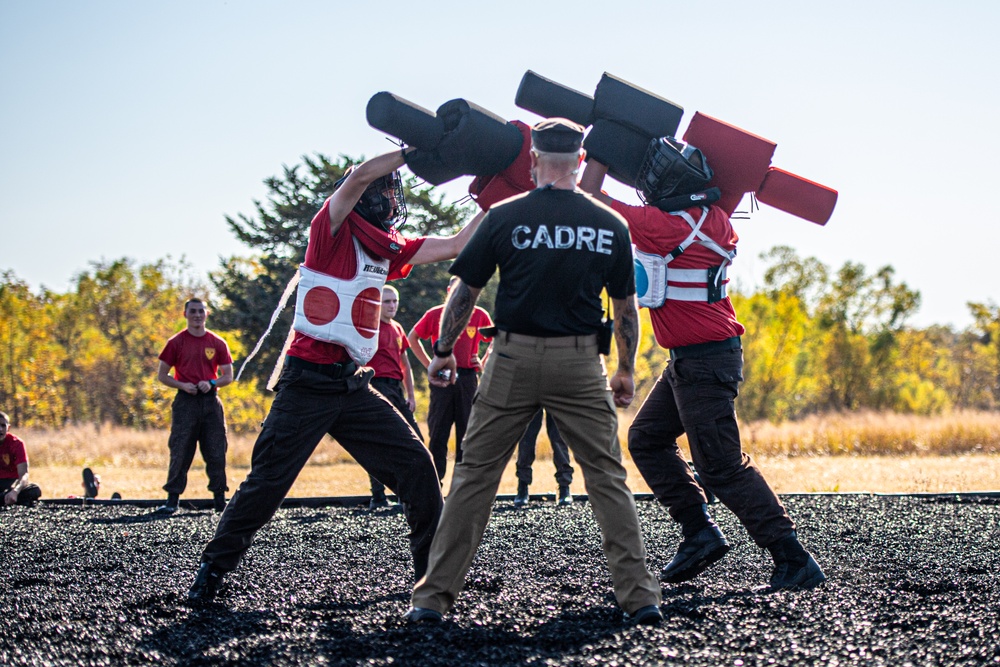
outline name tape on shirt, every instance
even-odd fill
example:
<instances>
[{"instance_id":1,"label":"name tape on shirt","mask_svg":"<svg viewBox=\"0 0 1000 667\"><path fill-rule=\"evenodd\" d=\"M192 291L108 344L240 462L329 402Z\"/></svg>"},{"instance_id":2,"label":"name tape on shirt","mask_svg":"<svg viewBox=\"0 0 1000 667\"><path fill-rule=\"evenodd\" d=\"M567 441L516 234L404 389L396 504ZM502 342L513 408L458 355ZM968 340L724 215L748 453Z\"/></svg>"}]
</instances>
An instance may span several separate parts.
<instances>
[{"instance_id":1,"label":"name tape on shirt","mask_svg":"<svg viewBox=\"0 0 1000 667\"><path fill-rule=\"evenodd\" d=\"M584 250L600 254L611 255L614 233L610 230L603 229L597 230L592 227L583 226L573 227L558 225L554 227L554 231L549 231L549 226L543 224L533 231L531 227L524 225L519 225L514 228L511 239L514 247L520 250L540 248Z\"/></svg>"}]
</instances>

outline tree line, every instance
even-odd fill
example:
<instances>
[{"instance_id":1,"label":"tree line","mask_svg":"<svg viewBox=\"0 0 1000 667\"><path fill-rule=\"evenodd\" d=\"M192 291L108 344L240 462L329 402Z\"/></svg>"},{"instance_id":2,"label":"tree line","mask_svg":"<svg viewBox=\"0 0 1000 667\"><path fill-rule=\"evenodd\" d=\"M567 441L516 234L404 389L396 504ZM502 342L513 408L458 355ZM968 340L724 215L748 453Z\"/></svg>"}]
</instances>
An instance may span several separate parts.
<instances>
[{"instance_id":1,"label":"tree line","mask_svg":"<svg viewBox=\"0 0 1000 667\"><path fill-rule=\"evenodd\" d=\"M184 327L183 302L190 296L207 297L212 311L207 325L228 339L237 368L266 329L285 287L304 258L311 220L347 168L360 160L316 154L266 180L267 200L253 202L254 213L226 217L226 224L249 252L229 258L206 277L197 276L182 259L140 264L127 258L95 262L79 273L70 292L33 291L11 271L0 272L0 406L19 425L57 428L68 423L111 424L142 428L167 426L172 390L156 382L157 357L167 339ZM738 407L742 420L790 420L817 413L866 409L931 415L955 409L995 410L1000 406L1000 309L995 304L968 303L975 323L961 332L942 325L920 329L906 325L920 305L920 294L897 281L891 265L871 271L851 261L834 271L815 258L802 258L791 248L778 245L762 256L767 268L762 285L751 291L730 290L739 319L744 325L745 380ZM238 430L253 430L265 414L269 397L264 388L292 322L292 305L285 307L260 351L245 370L241 382L225 389L229 425ZM442 194L410 177L406 182L408 217L404 235L449 235L461 227L477 210L471 202L444 203ZM408 330L427 309L443 302L449 262L416 267L407 280L396 281L401 303L397 318ZM656 345L645 313L636 377L640 399L658 377L669 355ZM496 280L484 290L480 304L492 312ZM418 387L426 389L425 378L417 371Z\"/></svg>"}]
</instances>

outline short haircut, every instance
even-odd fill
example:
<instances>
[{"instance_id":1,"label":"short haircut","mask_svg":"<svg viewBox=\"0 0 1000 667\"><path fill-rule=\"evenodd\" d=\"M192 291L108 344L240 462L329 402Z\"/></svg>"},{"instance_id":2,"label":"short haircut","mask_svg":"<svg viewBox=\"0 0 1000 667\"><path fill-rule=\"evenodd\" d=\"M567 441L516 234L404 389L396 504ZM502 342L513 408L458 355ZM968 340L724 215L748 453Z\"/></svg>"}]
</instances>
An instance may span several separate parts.
<instances>
[{"instance_id":1,"label":"short haircut","mask_svg":"<svg viewBox=\"0 0 1000 667\"><path fill-rule=\"evenodd\" d=\"M190 298L185 302L184 307L184 312L186 313L190 304L195 303L201 304L207 308L206 304L202 299L198 298Z\"/></svg>"},{"instance_id":2,"label":"short haircut","mask_svg":"<svg viewBox=\"0 0 1000 667\"><path fill-rule=\"evenodd\" d=\"M399 291L394 287L390 285L384 285L383 287L383 291L388 290L392 292L398 299L399 295Z\"/></svg>"},{"instance_id":3,"label":"short haircut","mask_svg":"<svg viewBox=\"0 0 1000 667\"><path fill-rule=\"evenodd\" d=\"M8 414L4 412L0 412L0 418L4 418L2 419L7 422L8 426L10 423L10 418Z\"/></svg>"}]
</instances>

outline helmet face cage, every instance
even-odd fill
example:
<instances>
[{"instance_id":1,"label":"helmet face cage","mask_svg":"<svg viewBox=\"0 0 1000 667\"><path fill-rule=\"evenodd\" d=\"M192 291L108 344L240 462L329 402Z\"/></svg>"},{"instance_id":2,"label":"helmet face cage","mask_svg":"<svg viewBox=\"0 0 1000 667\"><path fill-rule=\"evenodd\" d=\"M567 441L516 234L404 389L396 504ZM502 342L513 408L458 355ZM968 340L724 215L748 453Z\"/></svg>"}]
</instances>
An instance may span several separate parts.
<instances>
[{"instance_id":1,"label":"helmet face cage","mask_svg":"<svg viewBox=\"0 0 1000 667\"><path fill-rule=\"evenodd\" d=\"M407 215L402 182L399 172L395 171L390 174L380 177L368 185L353 209L368 222L388 232L402 227L405 222Z\"/></svg>"},{"instance_id":2,"label":"helmet face cage","mask_svg":"<svg viewBox=\"0 0 1000 667\"><path fill-rule=\"evenodd\" d=\"M640 199L648 205L671 196L689 194L703 190L712 179L713 173L700 150L672 137L662 137L651 141L638 175L636 186Z\"/></svg>"}]
</instances>

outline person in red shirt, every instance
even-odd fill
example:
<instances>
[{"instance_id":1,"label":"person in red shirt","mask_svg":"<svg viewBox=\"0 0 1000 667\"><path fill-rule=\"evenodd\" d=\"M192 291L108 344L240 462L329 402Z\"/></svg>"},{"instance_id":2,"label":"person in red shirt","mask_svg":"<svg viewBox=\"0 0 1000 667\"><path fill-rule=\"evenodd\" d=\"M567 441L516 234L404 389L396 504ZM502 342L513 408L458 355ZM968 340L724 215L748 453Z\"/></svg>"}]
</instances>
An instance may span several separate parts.
<instances>
[{"instance_id":1,"label":"person in red shirt","mask_svg":"<svg viewBox=\"0 0 1000 667\"><path fill-rule=\"evenodd\" d=\"M821 568L797 540L795 525L757 467L742 450L734 403L743 374L741 338L744 328L737 319L726 289L725 269L733 259L738 238L724 209L702 204L709 195L705 190L713 174L700 150L669 137L652 140L639 179L645 206L631 206L608 197L601 189L608 167L589 159L580 186L624 216L633 242L639 303L649 308L655 337L660 346L670 350L670 361L641 407L629 429L628 446L632 458L652 492L681 526L683 539L677 553L660 575L671 584L692 579L729 552L730 544L707 511L707 496L680 451L676 439L686 432L694 467L702 484L736 515L757 545L770 551L775 565L769 584L771 590L812 588L826 580Z\"/></svg>"},{"instance_id":2,"label":"person in red shirt","mask_svg":"<svg viewBox=\"0 0 1000 667\"><path fill-rule=\"evenodd\" d=\"M179 498L186 488L188 471L199 443L209 481L208 488L213 494L215 512L222 512L225 506L225 494L228 489L226 474L227 431L223 406L216 390L233 382L233 363L226 341L205 327L209 312L202 299L192 298L183 305L188 327L169 339L159 357L157 378L161 383L178 390L172 404L171 432L168 443L170 458L167 481L163 488L169 494L166 503L157 509L157 513L170 514L178 509Z\"/></svg>"},{"instance_id":3,"label":"person in red shirt","mask_svg":"<svg viewBox=\"0 0 1000 667\"><path fill-rule=\"evenodd\" d=\"M3 497L3 501L0 506L4 508L11 505L32 506L41 497L41 488L29 482L28 459L24 442L16 436L9 432L10 418L6 413L0 412L0 493Z\"/></svg>"},{"instance_id":4,"label":"person in red shirt","mask_svg":"<svg viewBox=\"0 0 1000 667\"><path fill-rule=\"evenodd\" d=\"M406 352L409 346L405 330L394 318L399 308L399 291L394 287L388 285L382 288L381 310L378 349L368 364L375 373L370 385L391 402L399 411L422 440L423 437L414 416L415 404L415 392L412 368ZM385 485L370 475L371 495L369 510L390 506L385 494Z\"/></svg>"},{"instance_id":5,"label":"person in red shirt","mask_svg":"<svg viewBox=\"0 0 1000 667\"><path fill-rule=\"evenodd\" d=\"M385 282L407 277L413 266L454 258L470 238L484 215L479 214L454 236L406 239L397 232L405 217L405 203L399 170L412 147L379 155L348 170L312 220L304 261L300 269L292 339L276 388L277 393L254 446L250 472L231 499L204 551L187 599L198 602L214 599L227 573L235 569L260 528L270 520L323 436L329 434L371 475L396 492L407 519L415 579L422 578L443 503L434 463L416 431L385 397L370 385L374 372L367 364L378 348L381 292Z\"/></svg>"},{"instance_id":6,"label":"person in red shirt","mask_svg":"<svg viewBox=\"0 0 1000 667\"><path fill-rule=\"evenodd\" d=\"M440 480L446 475L448 444L453 424L455 431L455 463L461 462L463 457L462 443L465 435L474 397L478 387L478 374L487 360L489 347L480 359L480 343L488 343L493 339L483 333L481 329L493 326L493 322L486 310L476 305L464 334L456 341L455 352L458 361L456 382L443 387L431 384L427 420L429 432L429 446ZM432 347L436 342L439 334L440 318L444 308L443 304L428 310L414 326L407 336L412 350L425 369L430 366L431 359L420 339L430 339ZM449 281L448 294L459 279L454 276Z\"/></svg>"}]
</instances>

